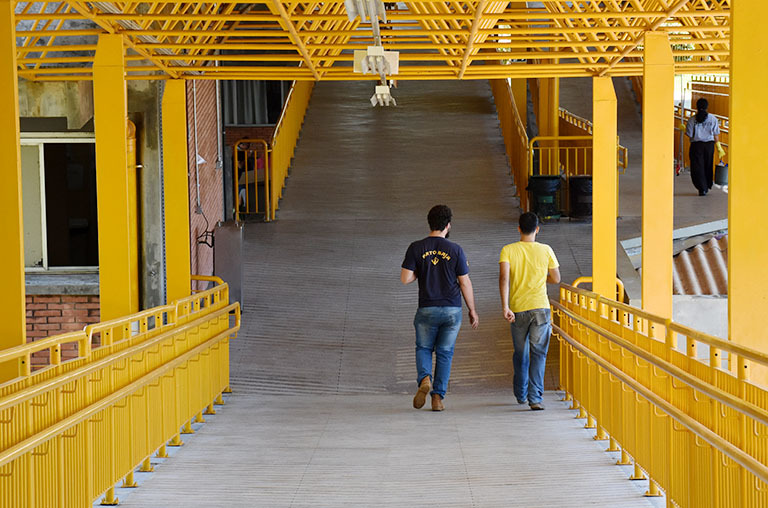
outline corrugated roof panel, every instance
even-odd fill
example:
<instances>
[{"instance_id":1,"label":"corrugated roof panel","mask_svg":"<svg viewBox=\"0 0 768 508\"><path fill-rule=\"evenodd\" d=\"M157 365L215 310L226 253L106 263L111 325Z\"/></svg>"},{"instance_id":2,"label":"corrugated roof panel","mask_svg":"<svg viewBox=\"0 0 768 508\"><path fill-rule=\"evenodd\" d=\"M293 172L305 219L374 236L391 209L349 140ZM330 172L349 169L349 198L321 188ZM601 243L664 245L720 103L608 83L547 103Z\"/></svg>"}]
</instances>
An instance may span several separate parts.
<instances>
[{"instance_id":1,"label":"corrugated roof panel","mask_svg":"<svg viewBox=\"0 0 768 508\"><path fill-rule=\"evenodd\" d=\"M727 295L728 284L727 267L728 235L713 237L705 242L683 251L674 256L673 269L673 293L681 295Z\"/></svg>"}]
</instances>

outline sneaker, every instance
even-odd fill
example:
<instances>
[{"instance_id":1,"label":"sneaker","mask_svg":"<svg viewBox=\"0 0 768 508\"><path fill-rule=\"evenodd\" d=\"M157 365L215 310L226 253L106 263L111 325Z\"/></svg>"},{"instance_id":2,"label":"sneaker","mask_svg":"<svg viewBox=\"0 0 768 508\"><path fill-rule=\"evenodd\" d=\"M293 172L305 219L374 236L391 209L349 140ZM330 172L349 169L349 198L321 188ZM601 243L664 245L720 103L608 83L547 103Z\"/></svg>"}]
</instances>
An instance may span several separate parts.
<instances>
[{"instance_id":1,"label":"sneaker","mask_svg":"<svg viewBox=\"0 0 768 508\"><path fill-rule=\"evenodd\" d=\"M517 398L517 403L521 405L526 403L527 401L524 399Z\"/></svg>"},{"instance_id":2,"label":"sneaker","mask_svg":"<svg viewBox=\"0 0 768 508\"><path fill-rule=\"evenodd\" d=\"M429 376L425 376L421 381L417 392L413 399L413 408L419 409L423 407L426 401L427 394L431 391L432 387L431 380Z\"/></svg>"},{"instance_id":3,"label":"sneaker","mask_svg":"<svg viewBox=\"0 0 768 508\"><path fill-rule=\"evenodd\" d=\"M541 403L530 403L529 405L531 410L537 411L540 410L544 410L545 408L543 404Z\"/></svg>"},{"instance_id":4,"label":"sneaker","mask_svg":"<svg viewBox=\"0 0 768 508\"><path fill-rule=\"evenodd\" d=\"M442 397L436 393L431 395L431 401L432 411L443 411L444 409L444 405L442 401Z\"/></svg>"}]
</instances>

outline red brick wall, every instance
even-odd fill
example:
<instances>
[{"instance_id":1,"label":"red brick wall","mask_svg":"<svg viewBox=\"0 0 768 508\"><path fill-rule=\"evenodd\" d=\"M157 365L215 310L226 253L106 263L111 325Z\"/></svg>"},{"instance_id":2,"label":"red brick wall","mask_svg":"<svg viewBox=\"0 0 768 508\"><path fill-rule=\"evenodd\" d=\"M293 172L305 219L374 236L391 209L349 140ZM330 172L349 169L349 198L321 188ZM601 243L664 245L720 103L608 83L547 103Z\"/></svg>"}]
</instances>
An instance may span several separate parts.
<instances>
[{"instance_id":1,"label":"red brick wall","mask_svg":"<svg viewBox=\"0 0 768 508\"><path fill-rule=\"evenodd\" d=\"M199 165L200 197L201 207L208 221L208 229L212 230L217 222L223 219L223 184L222 169L217 168L218 148L219 138L218 134L216 88L214 81L210 80L196 82L197 126L197 152L207 161ZM187 81L187 105L189 164L191 255L191 270L193 274L208 275L213 274L213 249L206 245L198 244L197 238L206 231L206 221L202 214L195 214L196 203L196 188L195 123L192 81Z\"/></svg>"},{"instance_id":2,"label":"red brick wall","mask_svg":"<svg viewBox=\"0 0 768 508\"><path fill-rule=\"evenodd\" d=\"M67 332L82 330L86 325L99 322L100 316L100 309L99 296L75 295L47 295L43 296L26 296L26 333L28 342ZM49 364L49 351L45 350L34 354L32 360L32 368ZM77 356L76 342L62 345L62 360L70 359Z\"/></svg>"},{"instance_id":3,"label":"red brick wall","mask_svg":"<svg viewBox=\"0 0 768 508\"><path fill-rule=\"evenodd\" d=\"M241 139L263 139L270 143L276 126L243 127L234 127L230 126L225 128L224 139L225 146L233 146L235 142Z\"/></svg>"}]
</instances>

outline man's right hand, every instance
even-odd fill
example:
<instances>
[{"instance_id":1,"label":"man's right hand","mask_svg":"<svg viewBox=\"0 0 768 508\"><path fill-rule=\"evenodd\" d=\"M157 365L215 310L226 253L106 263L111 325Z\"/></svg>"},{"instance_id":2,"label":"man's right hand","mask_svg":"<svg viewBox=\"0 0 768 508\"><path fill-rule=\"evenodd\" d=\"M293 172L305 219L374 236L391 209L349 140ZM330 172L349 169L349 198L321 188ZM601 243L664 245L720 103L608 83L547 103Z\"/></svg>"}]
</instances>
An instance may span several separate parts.
<instances>
[{"instance_id":1,"label":"man's right hand","mask_svg":"<svg viewBox=\"0 0 768 508\"><path fill-rule=\"evenodd\" d=\"M515 320L515 315L509 308L505 308L503 312L504 318L510 323L514 322Z\"/></svg>"}]
</instances>

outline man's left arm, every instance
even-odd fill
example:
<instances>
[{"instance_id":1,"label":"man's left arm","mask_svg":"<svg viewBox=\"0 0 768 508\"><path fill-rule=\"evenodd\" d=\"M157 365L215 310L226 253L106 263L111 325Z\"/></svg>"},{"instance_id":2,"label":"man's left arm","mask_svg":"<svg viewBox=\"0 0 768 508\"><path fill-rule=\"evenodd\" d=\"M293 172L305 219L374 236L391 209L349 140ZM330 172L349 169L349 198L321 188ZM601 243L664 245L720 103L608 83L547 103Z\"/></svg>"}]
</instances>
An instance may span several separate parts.
<instances>
[{"instance_id":1,"label":"man's left arm","mask_svg":"<svg viewBox=\"0 0 768 508\"><path fill-rule=\"evenodd\" d=\"M548 264L547 282L554 284L559 284L561 280L561 277L559 269L559 264L552 248L548 246L548 253L549 257Z\"/></svg>"}]
</instances>

